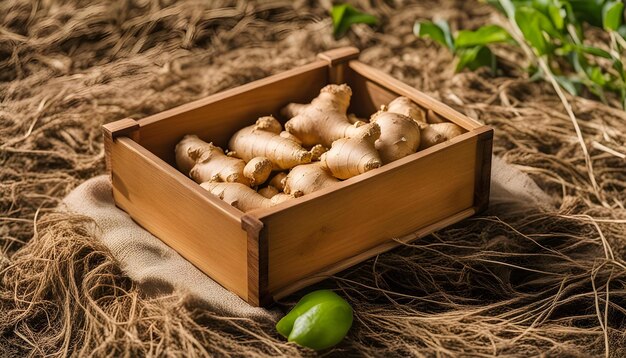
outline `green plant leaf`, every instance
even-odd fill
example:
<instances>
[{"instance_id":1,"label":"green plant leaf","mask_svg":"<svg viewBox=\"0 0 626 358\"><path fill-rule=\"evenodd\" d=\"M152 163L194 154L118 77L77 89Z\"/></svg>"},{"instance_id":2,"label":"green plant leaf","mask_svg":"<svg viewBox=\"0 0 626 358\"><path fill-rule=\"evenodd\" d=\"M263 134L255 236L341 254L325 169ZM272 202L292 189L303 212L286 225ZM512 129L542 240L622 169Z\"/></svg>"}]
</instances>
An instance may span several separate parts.
<instances>
[{"instance_id":1,"label":"green plant leaf","mask_svg":"<svg viewBox=\"0 0 626 358\"><path fill-rule=\"evenodd\" d=\"M553 26L551 21L543 14L534 8L526 7L523 7L516 9L515 20L523 34L525 38L538 53L540 56L549 53L550 49L550 44L544 36L544 32L554 37L562 38L562 37Z\"/></svg>"},{"instance_id":2,"label":"green plant leaf","mask_svg":"<svg viewBox=\"0 0 626 358\"><path fill-rule=\"evenodd\" d=\"M595 56L596 56L608 59L612 59L612 57L610 53L600 48L599 48L592 46L578 46L577 48L585 53Z\"/></svg>"},{"instance_id":3,"label":"green plant leaf","mask_svg":"<svg viewBox=\"0 0 626 358\"><path fill-rule=\"evenodd\" d=\"M467 48L459 48L457 52L459 61L456 67L456 72L461 72L464 68L468 68L473 71L480 67L489 67L492 73L495 73L496 67L496 57L490 50L488 47L481 45Z\"/></svg>"},{"instance_id":4,"label":"green plant leaf","mask_svg":"<svg viewBox=\"0 0 626 358\"><path fill-rule=\"evenodd\" d=\"M414 25L413 30L414 34L419 37L429 37L435 41L447 47L451 50L454 50L455 46L447 23L443 21L438 21L435 23L427 21L423 22L416 21Z\"/></svg>"},{"instance_id":5,"label":"green plant leaf","mask_svg":"<svg viewBox=\"0 0 626 358\"><path fill-rule=\"evenodd\" d=\"M586 68L587 75L590 80L596 84L600 86L602 86L606 85L607 81L607 80L604 75L601 68L597 66L590 66Z\"/></svg>"},{"instance_id":6,"label":"green plant leaf","mask_svg":"<svg viewBox=\"0 0 626 358\"><path fill-rule=\"evenodd\" d=\"M513 18L515 14L516 7L520 6L519 2L514 2L510 0L496 0L493 2L497 2L499 6L507 16ZM526 1L522 4L526 5L530 5L532 1Z\"/></svg>"},{"instance_id":7,"label":"green plant leaf","mask_svg":"<svg viewBox=\"0 0 626 358\"><path fill-rule=\"evenodd\" d=\"M602 26L602 11L605 0L568 0L568 2L571 6L577 18L590 24L596 26Z\"/></svg>"},{"instance_id":8,"label":"green plant leaf","mask_svg":"<svg viewBox=\"0 0 626 358\"><path fill-rule=\"evenodd\" d=\"M560 7L550 4L547 9L551 20L554 25L558 30L562 30L564 27L564 20L566 16L566 14L565 10Z\"/></svg>"},{"instance_id":9,"label":"green plant leaf","mask_svg":"<svg viewBox=\"0 0 626 358\"><path fill-rule=\"evenodd\" d=\"M620 1L607 1L604 5L602 9L602 22L604 30L611 30L616 31L621 26L623 17L624 9L624 4Z\"/></svg>"},{"instance_id":10,"label":"green plant leaf","mask_svg":"<svg viewBox=\"0 0 626 358\"><path fill-rule=\"evenodd\" d=\"M441 28L444 34L444 36L446 40L447 45L451 50L455 50L456 45L451 32L450 29L448 22L444 20L440 19L434 21L434 25L435 24Z\"/></svg>"},{"instance_id":11,"label":"green plant leaf","mask_svg":"<svg viewBox=\"0 0 626 358\"><path fill-rule=\"evenodd\" d=\"M456 47L469 47L479 45L486 45L492 43L511 42L512 38L508 32L502 27L495 25L488 25L480 28L475 31L462 30L458 32L455 41Z\"/></svg>"},{"instance_id":12,"label":"green plant leaf","mask_svg":"<svg viewBox=\"0 0 626 358\"><path fill-rule=\"evenodd\" d=\"M333 34L336 38L340 38L344 36L353 24L357 24L362 23L372 25L378 24L378 20L375 16L358 11L350 5L346 4L341 4L339 5L334 5L331 10L331 15L333 22Z\"/></svg>"}]
</instances>

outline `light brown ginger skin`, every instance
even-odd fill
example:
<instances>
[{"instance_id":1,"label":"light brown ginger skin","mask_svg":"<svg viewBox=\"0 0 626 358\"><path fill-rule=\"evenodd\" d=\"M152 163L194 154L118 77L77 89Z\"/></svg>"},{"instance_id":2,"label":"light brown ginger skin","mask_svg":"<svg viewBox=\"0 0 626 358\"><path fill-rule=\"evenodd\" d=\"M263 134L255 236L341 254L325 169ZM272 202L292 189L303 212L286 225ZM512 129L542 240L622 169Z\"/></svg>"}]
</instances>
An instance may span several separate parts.
<instances>
[{"instance_id":1,"label":"light brown ginger skin","mask_svg":"<svg viewBox=\"0 0 626 358\"><path fill-rule=\"evenodd\" d=\"M246 164L243 160L226 156L222 149L212 144L203 141L195 135L187 135L178 143L175 150L177 167L183 172L199 183L211 180L218 180L226 182L235 182L250 185L250 179L244 175L244 169Z\"/></svg>"},{"instance_id":2,"label":"light brown ginger skin","mask_svg":"<svg viewBox=\"0 0 626 358\"><path fill-rule=\"evenodd\" d=\"M411 118L401 114L389 112L382 110L372 116L371 122L376 123L380 126L381 135L379 139L375 142L375 146L379 153L383 163L386 164L407 156L416 152L420 144L420 129L418 123Z\"/></svg>"},{"instance_id":3,"label":"light brown ginger skin","mask_svg":"<svg viewBox=\"0 0 626 358\"><path fill-rule=\"evenodd\" d=\"M447 138L430 126L430 125L426 125L421 127L420 138L420 143L419 150L422 150L443 142L447 139Z\"/></svg>"},{"instance_id":4,"label":"light brown ginger skin","mask_svg":"<svg viewBox=\"0 0 626 358\"><path fill-rule=\"evenodd\" d=\"M302 145L302 143L297 137L290 133L286 131L281 131L279 135L284 138L289 139L299 144L300 145Z\"/></svg>"},{"instance_id":5,"label":"light brown ginger skin","mask_svg":"<svg viewBox=\"0 0 626 358\"><path fill-rule=\"evenodd\" d=\"M271 201L271 206L273 206L289 200L297 198L295 196L284 193L279 193L275 195L270 199Z\"/></svg>"},{"instance_id":6,"label":"light brown ginger skin","mask_svg":"<svg viewBox=\"0 0 626 358\"><path fill-rule=\"evenodd\" d=\"M459 135L465 132L463 128L453 123L447 122L443 123L437 123L428 125L422 128L422 132L420 149L424 149L432 146L439 143L446 141Z\"/></svg>"},{"instance_id":7,"label":"light brown ginger skin","mask_svg":"<svg viewBox=\"0 0 626 358\"><path fill-rule=\"evenodd\" d=\"M208 156L214 149L213 144L202 141L201 139L194 135L187 135L179 142L178 142L175 148L175 157L177 168L186 175L189 175L190 171L203 156Z\"/></svg>"},{"instance_id":8,"label":"light brown ginger skin","mask_svg":"<svg viewBox=\"0 0 626 358\"><path fill-rule=\"evenodd\" d=\"M329 148L335 140L347 137L356 137L363 131L358 124L351 124L346 115L352 93L350 87L345 84L338 85L334 84L330 84L321 89L320 94L307 105L291 103L282 109L281 114L286 117L291 118L286 122L285 127L287 131L297 137L305 147L311 147L317 144L321 144L325 147Z\"/></svg>"},{"instance_id":9,"label":"light brown ginger skin","mask_svg":"<svg viewBox=\"0 0 626 358\"><path fill-rule=\"evenodd\" d=\"M320 144L315 144L310 150L310 152L312 156L312 161L318 161L323 153L329 150L325 147ZM280 136L284 138L290 139L294 141L300 145L302 145L302 142L296 137L292 134L286 131L282 131L281 133L280 131Z\"/></svg>"},{"instance_id":10,"label":"light brown ginger skin","mask_svg":"<svg viewBox=\"0 0 626 358\"><path fill-rule=\"evenodd\" d=\"M458 125L450 122L446 122L444 123L435 123L428 126L433 129L442 135L448 140L453 138L466 132L464 129Z\"/></svg>"},{"instance_id":11,"label":"light brown ginger skin","mask_svg":"<svg viewBox=\"0 0 626 358\"><path fill-rule=\"evenodd\" d=\"M280 191L284 191L284 181L288 174L285 172L278 172L278 173L274 175L268 184L276 188Z\"/></svg>"},{"instance_id":12,"label":"light brown ginger skin","mask_svg":"<svg viewBox=\"0 0 626 358\"><path fill-rule=\"evenodd\" d=\"M446 123L447 121L442 117L436 113L431 109L429 109L427 113L427 118L426 116L427 121L429 124L442 123Z\"/></svg>"},{"instance_id":13,"label":"light brown ginger skin","mask_svg":"<svg viewBox=\"0 0 626 358\"><path fill-rule=\"evenodd\" d=\"M249 161L253 158L258 157L266 157L273 163L273 170L282 170L289 169L297 165L309 163L311 160L312 154L294 141L280 136L280 124L274 117L269 116L259 118L255 125L245 127L234 134L229 143L229 147L233 156Z\"/></svg>"},{"instance_id":14,"label":"light brown ginger skin","mask_svg":"<svg viewBox=\"0 0 626 358\"><path fill-rule=\"evenodd\" d=\"M383 164L375 147L375 143L381 134L379 125L375 123L369 123L361 127L365 130L358 137L348 138L343 138L335 141L332 145L329 151L323 154L320 161L323 166L329 169L333 176L340 179L347 179L379 167Z\"/></svg>"},{"instance_id":15,"label":"light brown ginger skin","mask_svg":"<svg viewBox=\"0 0 626 358\"><path fill-rule=\"evenodd\" d=\"M329 149L325 147L320 144L313 146L310 151L312 155L312 161L318 161L320 160L322 155L329 150Z\"/></svg>"},{"instance_id":16,"label":"light brown ginger skin","mask_svg":"<svg viewBox=\"0 0 626 358\"><path fill-rule=\"evenodd\" d=\"M410 118L417 122L425 124L427 122L426 118L426 114L424 110L419 106L408 98L403 96L396 98L390 102L387 106L387 110L388 112L401 114Z\"/></svg>"},{"instance_id":17,"label":"light brown ginger skin","mask_svg":"<svg viewBox=\"0 0 626 358\"><path fill-rule=\"evenodd\" d=\"M277 120L272 116L263 116L265 117L261 117L256 121L255 125L257 129L261 129L275 134L279 134L279 136L282 131L283 133L282 127L279 121Z\"/></svg>"},{"instance_id":18,"label":"light brown ginger skin","mask_svg":"<svg viewBox=\"0 0 626 358\"><path fill-rule=\"evenodd\" d=\"M351 113L347 115L347 117L349 122L354 125L355 124L364 124L368 122L366 121L368 120L357 117L355 114Z\"/></svg>"},{"instance_id":19,"label":"light brown ginger skin","mask_svg":"<svg viewBox=\"0 0 626 358\"><path fill-rule=\"evenodd\" d=\"M313 163L296 166L291 170L284 180L284 192L292 195L296 197L311 193L332 185L341 181L331 174L328 170L319 163Z\"/></svg>"},{"instance_id":20,"label":"light brown ginger skin","mask_svg":"<svg viewBox=\"0 0 626 358\"><path fill-rule=\"evenodd\" d=\"M200 184L201 187L207 190L229 204L244 212L261 208L267 208L293 198L293 197L286 195L276 195L269 199L261 195L251 188L245 185L238 183L210 182L205 182Z\"/></svg>"},{"instance_id":21,"label":"light brown ginger skin","mask_svg":"<svg viewBox=\"0 0 626 358\"><path fill-rule=\"evenodd\" d=\"M421 129L419 150L425 149L450 139L464 132L461 127L453 123L447 122L433 111L429 109L427 114L416 104L406 97L398 97L389 103L387 107L387 111L406 115L416 121Z\"/></svg>"},{"instance_id":22,"label":"light brown ginger skin","mask_svg":"<svg viewBox=\"0 0 626 358\"><path fill-rule=\"evenodd\" d=\"M269 177L272 171L273 165L271 161L267 158L263 157L255 157L250 160L245 166L243 170L243 175L250 179L250 184L254 186L255 185L259 185L265 182Z\"/></svg>"},{"instance_id":23,"label":"light brown ginger skin","mask_svg":"<svg viewBox=\"0 0 626 358\"><path fill-rule=\"evenodd\" d=\"M280 191L276 188L274 186L268 185L268 186L258 189L258 193L263 196L267 198L271 198L276 195L280 193Z\"/></svg>"}]
</instances>

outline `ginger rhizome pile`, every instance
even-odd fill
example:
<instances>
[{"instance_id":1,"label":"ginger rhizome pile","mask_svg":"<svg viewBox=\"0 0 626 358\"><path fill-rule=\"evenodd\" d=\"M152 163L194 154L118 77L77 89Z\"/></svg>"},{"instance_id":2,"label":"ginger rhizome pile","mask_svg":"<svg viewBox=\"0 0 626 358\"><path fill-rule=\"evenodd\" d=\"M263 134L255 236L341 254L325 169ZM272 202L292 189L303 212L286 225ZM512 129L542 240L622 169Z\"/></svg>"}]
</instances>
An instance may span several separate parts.
<instances>
[{"instance_id":1,"label":"ginger rhizome pile","mask_svg":"<svg viewBox=\"0 0 626 358\"><path fill-rule=\"evenodd\" d=\"M241 129L230 138L227 151L194 135L186 135L177 145L175 151L178 169L199 183L202 187L226 202L244 212L257 209L268 208L286 201L330 187L343 180L349 179L450 139L465 132L463 128L442 118L430 109L426 110L405 97L399 97L381 107L369 120L348 112L352 91L347 84L330 84L321 89L320 94L308 104L290 103L279 111L285 123L284 128L276 118L270 115L258 118L255 124Z\"/></svg>"},{"instance_id":2,"label":"ginger rhizome pile","mask_svg":"<svg viewBox=\"0 0 626 358\"><path fill-rule=\"evenodd\" d=\"M177 166L186 174L199 183L210 181L220 181L238 183L249 185L259 184L265 181L271 173L272 163L266 158L261 157L253 158L247 163L243 160L230 157L224 154L223 150L211 143L207 143L203 141L195 135L187 135L178 143L175 150Z\"/></svg>"}]
</instances>

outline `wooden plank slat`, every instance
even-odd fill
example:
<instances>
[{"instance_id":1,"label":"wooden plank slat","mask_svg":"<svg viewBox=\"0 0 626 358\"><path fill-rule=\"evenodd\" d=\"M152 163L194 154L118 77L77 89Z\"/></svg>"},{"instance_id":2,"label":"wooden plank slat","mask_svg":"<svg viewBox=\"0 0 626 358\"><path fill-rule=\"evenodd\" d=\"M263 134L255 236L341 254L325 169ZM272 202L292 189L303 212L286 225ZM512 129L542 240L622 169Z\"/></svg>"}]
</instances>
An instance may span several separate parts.
<instances>
[{"instance_id":1,"label":"wooden plank slat","mask_svg":"<svg viewBox=\"0 0 626 358\"><path fill-rule=\"evenodd\" d=\"M116 204L125 211L138 223L175 250L197 267L225 287L246 300L248 295L247 264L247 234L242 228L241 218L242 213L210 193L132 140L126 137L120 137L113 142L111 155L113 194Z\"/></svg>"},{"instance_id":2,"label":"wooden plank slat","mask_svg":"<svg viewBox=\"0 0 626 358\"><path fill-rule=\"evenodd\" d=\"M111 178L111 150L114 139L121 136L127 136L135 140L138 139L140 125L133 119L129 118L125 118L117 121L105 124L102 127L103 140L105 151L105 158L106 170Z\"/></svg>"},{"instance_id":3,"label":"wooden plank slat","mask_svg":"<svg viewBox=\"0 0 626 358\"><path fill-rule=\"evenodd\" d=\"M351 70L362 76L370 81L374 82L383 88L391 89L396 93L402 96L406 96L422 107L429 109L442 116L448 120L468 130L479 128L482 124L464 115L444 104L416 89L390 76L385 73L363 63L358 61L352 60L348 65Z\"/></svg>"},{"instance_id":4,"label":"wooden plank slat","mask_svg":"<svg viewBox=\"0 0 626 358\"><path fill-rule=\"evenodd\" d=\"M356 47L341 47L318 54L317 58L327 61L329 67L328 83L335 84L341 84L345 82L345 74L347 67L347 62L358 57L360 52Z\"/></svg>"},{"instance_id":5,"label":"wooden plank slat","mask_svg":"<svg viewBox=\"0 0 626 358\"><path fill-rule=\"evenodd\" d=\"M462 211L454 215L423 228L409 235L392 240L390 240L363 252L325 268L316 273L295 282L273 293L273 299L277 300L287 296L301 289L319 282L329 277L350 267L403 245L424 237L436 231L458 222L475 214L475 209L471 208Z\"/></svg>"},{"instance_id":6,"label":"wooden plank slat","mask_svg":"<svg viewBox=\"0 0 626 358\"><path fill-rule=\"evenodd\" d=\"M242 218L242 227L248 233L247 250L248 274L248 295L247 300L250 305L257 306L262 306L268 304L267 299L270 298L268 287L267 273L268 263L268 257L267 236L265 231L263 231L263 223L255 217L245 214Z\"/></svg>"},{"instance_id":7,"label":"wooden plank slat","mask_svg":"<svg viewBox=\"0 0 626 358\"><path fill-rule=\"evenodd\" d=\"M259 117L272 114L277 116L281 108L289 102L306 103L318 95L321 88L327 83L328 71L327 61L319 60L312 63L238 87L138 120L141 130L140 144L170 164L174 164L174 147L186 134L195 134L207 142L211 142L225 149L231 136L238 130L255 122Z\"/></svg>"},{"instance_id":8,"label":"wooden plank slat","mask_svg":"<svg viewBox=\"0 0 626 358\"><path fill-rule=\"evenodd\" d=\"M273 208L248 213L257 216L263 222L269 238L269 291L275 292L334 263L340 262L389 240L410 233L472 207L474 198L477 138L475 133L470 132L455 138L433 152L420 152L325 189L282 204Z\"/></svg>"},{"instance_id":9,"label":"wooden plank slat","mask_svg":"<svg viewBox=\"0 0 626 358\"><path fill-rule=\"evenodd\" d=\"M474 193L475 196L474 203L477 213L483 212L488 208L490 192L491 172L493 138L494 132L489 126L484 126L476 130L478 138L478 145L476 154L477 158L476 163L476 179Z\"/></svg>"}]
</instances>

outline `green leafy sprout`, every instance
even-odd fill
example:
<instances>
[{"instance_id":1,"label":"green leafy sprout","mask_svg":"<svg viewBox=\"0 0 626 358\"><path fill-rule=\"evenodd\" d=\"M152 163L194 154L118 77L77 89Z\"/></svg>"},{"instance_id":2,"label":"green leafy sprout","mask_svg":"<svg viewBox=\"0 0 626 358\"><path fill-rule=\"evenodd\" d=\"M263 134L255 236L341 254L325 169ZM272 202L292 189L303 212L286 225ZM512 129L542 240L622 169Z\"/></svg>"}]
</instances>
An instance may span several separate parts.
<instances>
[{"instance_id":1,"label":"green leafy sprout","mask_svg":"<svg viewBox=\"0 0 626 358\"><path fill-rule=\"evenodd\" d=\"M334 5L331 10L331 15L333 22L333 34L336 39L342 38L346 34L353 24L360 24L360 23L372 25L378 24L378 20L375 16L361 12L357 10L349 4L340 4L338 5Z\"/></svg>"},{"instance_id":2,"label":"green leafy sprout","mask_svg":"<svg viewBox=\"0 0 626 358\"><path fill-rule=\"evenodd\" d=\"M446 21L423 22L417 21L414 26L414 34L420 37L428 37L445 46L459 59L455 70L460 71L466 68L473 70L484 66L489 67L494 73L497 65L496 58L488 46L497 43L518 43L523 40L531 52L527 55L548 66L532 66L528 69L531 73L533 80L544 79L549 75L554 77L562 88L574 95L580 95L584 89L606 103L606 92L616 93L621 99L622 106L626 108L626 72L621 55L626 47L626 27L623 23L624 11L624 2L617 0L485 0L506 14L514 28L519 30L520 36L512 36L504 29L495 25L484 26L474 31L461 30L453 37ZM585 26L597 27L606 31L611 39L609 49L592 46L585 42Z\"/></svg>"},{"instance_id":3,"label":"green leafy sprout","mask_svg":"<svg viewBox=\"0 0 626 358\"><path fill-rule=\"evenodd\" d=\"M490 25L484 26L475 31L461 30L453 37L450 31L450 27L446 21L437 20L433 22L416 22L413 29L415 35L421 37L429 37L433 40L447 47L454 54L458 57L458 62L456 68L457 73L465 68L475 70L480 67L489 67L494 74L496 70L496 57L487 45L496 43L513 42L512 38L506 30L496 25Z\"/></svg>"}]
</instances>

